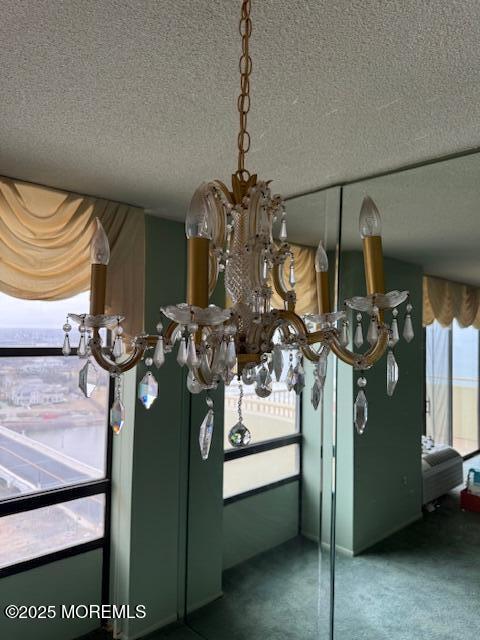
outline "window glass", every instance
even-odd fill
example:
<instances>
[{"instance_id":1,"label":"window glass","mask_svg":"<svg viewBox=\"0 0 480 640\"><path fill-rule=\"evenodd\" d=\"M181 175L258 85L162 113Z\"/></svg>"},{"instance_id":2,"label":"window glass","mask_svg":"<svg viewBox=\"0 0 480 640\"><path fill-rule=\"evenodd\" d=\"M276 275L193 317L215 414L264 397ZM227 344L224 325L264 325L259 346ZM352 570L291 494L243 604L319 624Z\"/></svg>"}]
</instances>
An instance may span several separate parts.
<instances>
[{"instance_id":1,"label":"window glass","mask_svg":"<svg viewBox=\"0 0 480 640\"><path fill-rule=\"evenodd\" d=\"M0 568L4 567L101 538L104 534L104 522L105 498L103 494L74 500L50 506L2 517L0 521Z\"/></svg>"},{"instance_id":2,"label":"window glass","mask_svg":"<svg viewBox=\"0 0 480 640\"><path fill-rule=\"evenodd\" d=\"M454 320L452 339L452 417L453 447L463 455L476 451L479 447L478 433L479 425L478 405L479 385L479 332L472 327L462 328Z\"/></svg>"},{"instance_id":3,"label":"window glass","mask_svg":"<svg viewBox=\"0 0 480 640\"><path fill-rule=\"evenodd\" d=\"M82 313L88 311L90 294L88 290L66 300L53 301L23 300L0 293L0 347L62 347L64 334L62 328L68 313ZM75 326L72 335L77 333Z\"/></svg>"},{"instance_id":4,"label":"window glass","mask_svg":"<svg viewBox=\"0 0 480 640\"><path fill-rule=\"evenodd\" d=\"M108 398L108 374L97 366L98 385L90 398L86 399L78 386L78 374L86 362L75 357L51 356L0 357L0 498L29 493L88 481L105 477Z\"/></svg>"},{"instance_id":5,"label":"window glass","mask_svg":"<svg viewBox=\"0 0 480 640\"><path fill-rule=\"evenodd\" d=\"M432 437L436 444L450 444L450 410L450 327L444 328L437 321L426 327L426 434Z\"/></svg>"},{"instance_id":6,"label":"window glass","mask_svg":"<svg viewBox=\"0 0 480 640\"><path fill-rule=\"evenodd\" d=\"M224 462L224 499L298 474L299 470L299 452L300 448L298 444L294 444Z\"/></svg>"}]
</instances>

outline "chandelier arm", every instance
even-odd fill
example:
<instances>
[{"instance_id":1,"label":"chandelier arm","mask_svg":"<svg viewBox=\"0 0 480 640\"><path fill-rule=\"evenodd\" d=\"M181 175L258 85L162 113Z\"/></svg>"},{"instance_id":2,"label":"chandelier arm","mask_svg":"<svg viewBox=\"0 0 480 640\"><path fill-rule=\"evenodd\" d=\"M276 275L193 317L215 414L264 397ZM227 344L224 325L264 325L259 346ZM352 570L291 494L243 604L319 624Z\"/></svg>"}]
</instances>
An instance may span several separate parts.
<instances>
[{"instance_id":1,"label":"chandelier arm","mask_svg":"<svg viewBox=\"0 0 480 640\"><path fill-rule=\"evenodd\" d=\"M268 341L271 343L275 330L283 325L288 325L292 327L300 338L306 341L308 337L308 331L304 322L293 310L275 310L271 313L274 317L274 321L269 328L267 336Z\"/></svg>"},{"instance_id":2,"label":"chandelier arm","mask_svg":"<svg viewBox=\"0 0 480 640\"><path fill-rule=\"evenodd\" d=\"M122 374L136 366L141 359L148 346L147 342L142 340L140 343L135 343L133 351L127 359L120 363L115 363L108 358L105 357L99 336L97 335L92 338L90 342L91 353L100 367L106 370L111 374L118 375Z\"/></svg>"},{"instance_id":3,"label":"chandelier arm","mask_svg":"<svg viewBox=\"0 0 480 640\"><path fill-rule=\"evenodd\" d=\"M332 352L339 357L342 361L358 370L365 370L371 368L382 356L385 352L388 344L389 330L387 326L383 324L379 326L379 335L377 340L371 348L363 354L357 354L344 347L340 343L337 332L332 332L330 338L329 342Z\"/></svg>"},{"instance_id":4,"label":"chandelier arm","mask_svg":"<svg viewBox=\"0 0 480 640\"><path fill-rule=\"evenodd\" d=\"M290 312L294 312L296 299L294 290L289 290L284 286L283 275L283 260L274 264L272 270L272 281L275 289L277 293L281 298L287 305L287 310Z\"/></svg>"}]
</instances>

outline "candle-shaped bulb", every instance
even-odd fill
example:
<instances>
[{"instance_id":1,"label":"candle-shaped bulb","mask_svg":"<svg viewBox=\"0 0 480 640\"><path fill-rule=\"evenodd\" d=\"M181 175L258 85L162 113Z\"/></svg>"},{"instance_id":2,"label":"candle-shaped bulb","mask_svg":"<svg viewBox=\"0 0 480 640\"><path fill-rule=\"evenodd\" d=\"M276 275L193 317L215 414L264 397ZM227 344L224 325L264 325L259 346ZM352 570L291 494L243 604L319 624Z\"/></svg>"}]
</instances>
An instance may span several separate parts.
<instances>
[{"instance_id":1,"label":"candle-shaped bulb","mask_svg":"<svg viewBox=\"0 0 480 640\"><path fill-rule=\"evenodd\" d=\"M368 237L381 236L381 218L377 207L374 201L369 196L365 196L361 208L359 218L359 231L362 238L363 239Z\"/></svg>"},{"instance_id":2,"label":"candle-shaped bulb","mask_svg":"<svg viewBox=\"0 0 480 640\"><path fill-rule=\"evenodd\" d=\"M212 214L211 209L209 187L208 183L202 183L194 193L190 203L185 222L186 235L187 239L198 238L212 239L213 235L212 228Z\"/></svg>"},{"instance_id":3,"label":"candle-shaped bulb","mask_svg":"<svg viewBox=\"0 0 480 640\"><path fill-rule=\"evenodd\" d=\"M315 259L315 271L319 273L324 272L328 272L329 267L327 254L323 246L322 240L320 241L316 252Z\"/></svg>"},{"instance_id":4,"label":"candle-shaped bulb","mask_svg":"<svg viewBox=\"0 0 480 640\"><path fill-rule=\"evenodd\" d=\"M97 227L92 239L90 249L90 255L91 263L94 264L108 265L110 258L110 249L108 239L104 229L98 217L96 219L96 227Z\"/></svg>"}]
</instances>

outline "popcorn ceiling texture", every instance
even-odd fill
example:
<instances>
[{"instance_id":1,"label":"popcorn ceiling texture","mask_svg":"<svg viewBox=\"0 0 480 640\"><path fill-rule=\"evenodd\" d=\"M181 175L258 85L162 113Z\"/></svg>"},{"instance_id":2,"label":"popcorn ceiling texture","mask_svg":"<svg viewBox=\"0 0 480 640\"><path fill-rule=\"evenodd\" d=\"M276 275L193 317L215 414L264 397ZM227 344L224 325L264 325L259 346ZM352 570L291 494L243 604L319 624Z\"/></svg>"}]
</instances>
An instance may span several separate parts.
<instances>
[{"instance_id":1,"label":"popcorn ceiling texture","mask_svg":"<svg viewBox=\"0 0 480 640\"><path fill-rule=\"evenodd\" d=\"M238 118L234 110L238 88L237 66L240 46L238 32L239 0L2 0L0 28L0 174L141 205L163 216L182 219L190 196L200 181L216 177L228 180L236 164L235 144ZM254 27L251 45L254 62L252 80L252 111L248 120L253 142L246 164L265 178L273 178L273 190L292 195L480 145L480 2L452 0L252 0Z\"/></svg>"}]
</instances>

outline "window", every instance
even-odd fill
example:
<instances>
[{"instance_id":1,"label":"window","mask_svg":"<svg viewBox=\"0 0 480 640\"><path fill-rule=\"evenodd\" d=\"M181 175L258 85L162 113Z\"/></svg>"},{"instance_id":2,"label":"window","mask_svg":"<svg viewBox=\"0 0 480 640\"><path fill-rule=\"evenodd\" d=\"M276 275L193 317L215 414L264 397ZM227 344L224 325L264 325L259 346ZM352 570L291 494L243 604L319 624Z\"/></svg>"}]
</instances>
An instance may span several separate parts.
<instances>
[{"instance_id":1,"label":"window","mask_svg":"<svg viewBox=\"0 0 480 640\"><path fill-rule=\"evenodd\" d=\"M426 329L426 434L432 436L437 444L450 444L464 456L468 456L478 451L480 445L479 436L479 378L480 358L479 331L471 327L461 328L455 320L452 326L444 328L436 321Z\"/></svg>"},{"instance_id":2,"label":"window","mask_svg":"<svg viewBox=\"0 0 480 640\"><path fill-rule=\"evenodd\" d=\"M105 506L109 496L109 430L107 424L109 400L109 375L98 367L98 385L91 398L86 399L78 387L78 374L85 361L62 355L63 327L67 312L88 308L90 295L86 292L68 300L48 302L20 300L0 293L0 575L10 574L37 564L92 548L105 545ZM75 328L70 333L74 343Z\"/></svg>"},{"instance_id":3,"label":"window","mask_svg":"<svg viewBox=\"0 0 480 640\"><path fill-rule=\"evenodd\" d=\"M276 484L298 479L300 470L300 453L301 441L298 398L294 391L287 391L285 380L288 364L286 360L283 376L280 382L274 381L271 395L267 398L260 398L255 393L255 385L243 385L244 396L242 406L243 421L251 433L252 438L249 444L240 448L233 448L228 439L229 430L239 421L237 411L239 396L238 383L235 378L225 391L225 426L224 500L227 502ZM288 354L284 354L284 358L288 361Z\"/></svg>"}]
</instances>

